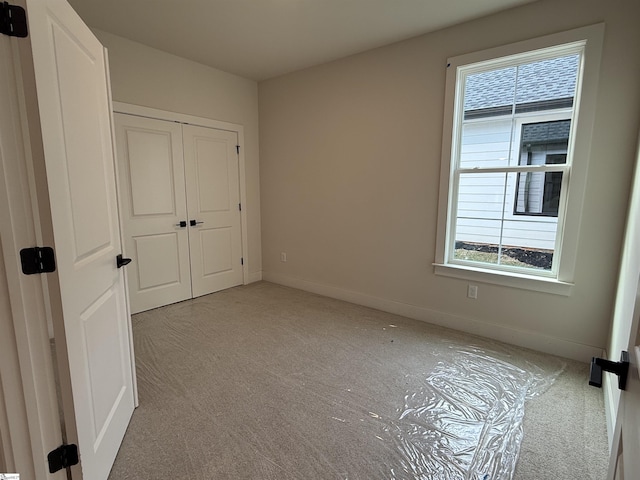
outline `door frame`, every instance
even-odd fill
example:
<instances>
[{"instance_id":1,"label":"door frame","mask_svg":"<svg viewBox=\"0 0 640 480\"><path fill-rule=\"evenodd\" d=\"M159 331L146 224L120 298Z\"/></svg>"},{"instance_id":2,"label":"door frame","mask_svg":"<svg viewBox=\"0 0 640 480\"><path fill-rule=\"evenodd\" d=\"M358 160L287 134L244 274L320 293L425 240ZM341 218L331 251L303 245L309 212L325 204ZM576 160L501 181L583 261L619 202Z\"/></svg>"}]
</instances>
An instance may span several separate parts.
<instances>
[{"instance_id":1,"label":"door frame","mask_svg":"<svg viewBox=\"0 0 640 480\"><path fill-rule=\"evenodd\" d=\"M11 131L5 134L14 138L7 155L0 163L0 232L2 239L0 249L5 265L0 271L7 283L0 292L4 310L10 313L7 323L0 323L0 330L6 343L0 357L8 362L1 365L2 383L0 387L0 423L4 432L0 443L6 466L39 480L60 480L67 478L64 469L54 474L49 474L46 459L48 452L61 445L63 440L55 384L54 364L50 346L48 320L51 316L48 278L39 275L29 276L22 274L19 253L21 248L43 244L43 214L39 201L48 194L37 182L34 173L41 149L38 144L39 132L35 129L37 120L32 108L35 97L33 78L29 78L30 70L30 40L10 38L9 48L3 48L0 57L0 69L4 72L2 96L10 102L10 109L0 108L0 123ZM19 376L8 375L4 368L15 368ZM25 7L24 2L18 1L19 6Z\"/></svg>"},{"instance_id":2,"label":"door frame","mask_svg":"<svg viewBox=\"0 0 640 480\"><path fill-rule=\"evenodd\" d=\"M239 149L238 159L239 163L239 180L240 200L242 207L240 212L241 220L241 242L243 262L242 269L243 277L242 284L247 285L250 281L249 273L247 212L249 207L246 195L247 188L246 183L245 158L244 154L245 146L243 125L185 114L120 102L112 101L113 112L185 124L234 132L237 134ZM118 184L118 191L122 188Z\"/></svg>"}]
</instances>

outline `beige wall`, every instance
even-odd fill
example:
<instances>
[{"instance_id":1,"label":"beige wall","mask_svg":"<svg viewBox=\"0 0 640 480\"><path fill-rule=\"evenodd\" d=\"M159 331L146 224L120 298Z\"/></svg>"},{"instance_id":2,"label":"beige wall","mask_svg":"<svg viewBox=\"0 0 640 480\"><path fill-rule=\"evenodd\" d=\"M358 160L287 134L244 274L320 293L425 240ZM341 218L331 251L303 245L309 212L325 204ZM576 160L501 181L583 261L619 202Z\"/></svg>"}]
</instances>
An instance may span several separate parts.
<instances>
[{"instance_id":1,"label":"beige wall","mask_svg":"<svg viewBox=\"0 0 640 480\"><path fill-rule=\"evenodd\" d=\"M635 0L544 0L407 41L259 83L263 271L265 279L299 287L552 352L586 360L591 353L606 347L640 117L640 3ZM434 262L446 59L453 56L604 21L606 28L595 123L573 293L567 297L479 283L478 300L466 299L467 281L436 276L430 263ZM280 252L287 252L287 263L280 262Z\"/></svg>"},{"instance_id":2,"label":"beige wall","mask_svg":"<svg viewBox=\"0 0 640 480\"><path fill-rule=\"evenodd\" d=\"M247 200L248 246L249 274L254 279L259 278L261 267L261 243L258 144L258 95L256 82L196 63L99 30L93 31L109 51L109 57L113 100L132 104L244 125L245 141L246 188Z\"/></svg>"}]
</instances>

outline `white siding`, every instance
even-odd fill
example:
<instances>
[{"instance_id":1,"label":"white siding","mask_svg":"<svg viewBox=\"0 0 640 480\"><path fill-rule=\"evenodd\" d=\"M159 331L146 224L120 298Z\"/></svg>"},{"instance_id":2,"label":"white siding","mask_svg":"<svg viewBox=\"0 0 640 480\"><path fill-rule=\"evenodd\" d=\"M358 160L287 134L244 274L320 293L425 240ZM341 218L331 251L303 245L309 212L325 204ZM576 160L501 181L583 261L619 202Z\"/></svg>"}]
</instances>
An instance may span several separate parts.
<instances>
[{"instance_id":1,"label":"white siding","mask_svg":"<svg viewBox=\"0 0 640 480\"><path fill-rule=\"evenodd\" d=\"M456 241L496 244L501 243L506 246L526 247L553 250L556 236L557 218L548 216L514 215L514 206L517 178L517 174L491 173L467 173L461 175L458 190L458 205L456 227ZM486 121L475 121L463 125L461 142L460 161L460 168L487 167L499 167L517 164L517 147L512 147L511 140L512 119L490 119Z\"/></svg>"}]
</instances>

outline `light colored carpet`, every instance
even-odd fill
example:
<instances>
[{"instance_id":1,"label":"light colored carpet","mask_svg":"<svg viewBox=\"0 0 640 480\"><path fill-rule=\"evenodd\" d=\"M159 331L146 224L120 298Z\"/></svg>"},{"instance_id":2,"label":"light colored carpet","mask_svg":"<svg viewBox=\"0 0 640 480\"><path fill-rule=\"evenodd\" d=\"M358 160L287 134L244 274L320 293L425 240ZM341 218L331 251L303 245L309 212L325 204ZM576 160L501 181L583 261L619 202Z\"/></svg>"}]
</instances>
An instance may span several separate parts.
<instances>
[{"instance_id":1,"label":"light colored carpet","mask_svg":"<svg viewBox=\"0 0 640 480\"><path fill-rule=\"evenodd\" d=\"M501 467L490 474L475 468L468 477L457 473L490 457L508 463L508 452L514 453L512 440L500 444L501 435L483 436L491 441L482 447L473 443L478 430L499 432L507 426L516 440L524 433L513 478L517 480L604 479L606 474L607 452L602 391L588 386L588 365L480 339L424 323L265 282L260 282L135 315L133 321L140 404L134 415L109 479L113 480L138 479L403 479L510 478ZM506 375L510 388L479 387L484 382L483 371L503 364L509 367L489 376ZM419 466L434 467L443 458L460 467L437 475ZM518 420L517 397L527 393L540 393L524 403L524 422ZM426 447L425 439L433 432L433 425L438 425L437 451ZM479 379L477 390L456 386L467 379ZM534 389L523 387L519 377L538 379ZM460 363L477 367L466 376L454 367ZM472 358L496 359L486 368ZM508 400L508 419L498 408ZM437 384L445 371L445 385ZM437 418L435 412L452 412Z\"/></svg>"}]
</instances>

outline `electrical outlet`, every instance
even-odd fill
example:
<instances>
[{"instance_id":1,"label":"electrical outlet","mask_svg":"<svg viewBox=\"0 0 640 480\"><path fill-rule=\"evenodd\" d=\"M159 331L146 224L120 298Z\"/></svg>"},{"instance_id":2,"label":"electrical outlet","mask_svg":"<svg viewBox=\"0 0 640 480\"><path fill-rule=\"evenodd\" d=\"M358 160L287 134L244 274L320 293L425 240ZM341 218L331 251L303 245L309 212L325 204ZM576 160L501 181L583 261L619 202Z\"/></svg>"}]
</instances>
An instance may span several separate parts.
<instances>
[{"instance_id":1,"label":"electrical outlet","mask_svg":"<svg viewBox=\"0 0 640 480\"><path fill-rule=\"evenodd\" d=\"M281 262L287 262L287 254L285 252L281 252L280 257Z\"/></svg>"},{"instance_id":2,"label":"electrical outlet","mask_svg":"<svg viewBox=\"0 0 640 480\"><path fill-rule=\"evenodd\" d=\"M468 298L473 299L477 299L478 291L478 287L475 285L468 284L468 290L467 294Z\"/></svg>"}]
</instances>

